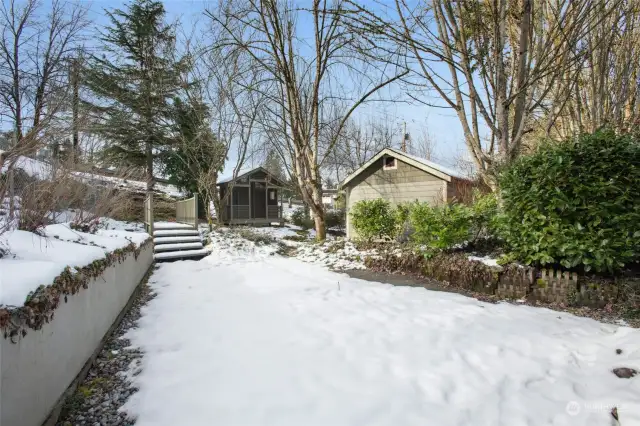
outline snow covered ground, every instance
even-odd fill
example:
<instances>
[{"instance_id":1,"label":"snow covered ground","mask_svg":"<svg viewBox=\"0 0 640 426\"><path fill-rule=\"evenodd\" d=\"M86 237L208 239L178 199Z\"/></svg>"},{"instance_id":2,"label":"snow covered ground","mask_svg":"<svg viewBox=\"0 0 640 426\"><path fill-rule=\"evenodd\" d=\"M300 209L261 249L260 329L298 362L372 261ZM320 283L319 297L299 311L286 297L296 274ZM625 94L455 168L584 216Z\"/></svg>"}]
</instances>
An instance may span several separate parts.
<instances>
[{"instance_id":1,"label":"snow covered ground","mask_svg":"<svg viewBox=\"0 0 640 426\"><path fill-rule=\"evenodd\" d=\"M105 254L133 243L139 245L148 238L148 234L141 232L130 232L123 230L128 225L108 219L103 221L104 229L100 229L94 234L80 232L70 229L68 224L55 224L44 227L43 237L26 231L14 230L0 235L0 246L9 250L0 260L0 305L21 306L30 292L42 285L49 285L67 267L83 267L98 259L105 257Z\"/></svg>"},{"instance_id":2,"label":"snow covered ground","mask_svg":"<svg viewBox=\"0 0 640 426\"><path fill-rule=\"evenodd\" d=\"M141 374L131 377L139 390L122 408L137 418L136 425L333 425L488 425L611 425L610 409L615 406L623 426L640 425L640 376L622 380L610 372L614 367L640 368L640 330L607 324L550 310L509 304L489 304L457 294L357 280L322 267L275 254L272 245L263 246L213 233L213 254L202 260L161 264L149 281L157 296L143 309L139 325L126 334L144 353Z\"/></svg>"}]
</instances>

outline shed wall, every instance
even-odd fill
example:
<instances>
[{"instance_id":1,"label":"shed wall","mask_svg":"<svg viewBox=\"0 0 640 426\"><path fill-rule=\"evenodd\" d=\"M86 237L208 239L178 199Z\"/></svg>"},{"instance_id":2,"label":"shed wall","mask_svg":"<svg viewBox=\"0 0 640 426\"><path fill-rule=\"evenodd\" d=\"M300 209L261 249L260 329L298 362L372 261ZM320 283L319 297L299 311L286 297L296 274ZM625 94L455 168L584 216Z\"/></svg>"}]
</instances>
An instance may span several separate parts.
<instances>
[{"instance_id":1,"label":"shed wall","mask_svg":"<svg viewBox=\"0 0 640 426\"><path fill-rule=\"evenodd\" d=\"M449 191L447 182L396 158L397 168L392 170L383 170L383 157L349 182L347 189L347 212L359 201L380 198L386 199L394 205L412 201L427 202L435 204L443 201L444 197ZM353 229L349 215L347 215L347 238L356 237Z\"/></svg>"}]
</instances>

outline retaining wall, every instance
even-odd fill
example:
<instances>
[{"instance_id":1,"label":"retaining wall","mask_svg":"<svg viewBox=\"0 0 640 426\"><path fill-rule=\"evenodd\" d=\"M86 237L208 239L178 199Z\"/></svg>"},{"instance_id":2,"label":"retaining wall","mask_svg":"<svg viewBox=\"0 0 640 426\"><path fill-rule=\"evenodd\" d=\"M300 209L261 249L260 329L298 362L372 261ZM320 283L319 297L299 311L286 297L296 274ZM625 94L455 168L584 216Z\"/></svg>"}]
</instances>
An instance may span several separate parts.
<instances>
[{"instance_id":1,"label":"retaining wall","mask_svg":"<svg viewBox=\"0 0 640 426\"><path fill-rule=\"evenodd\" d=\"M90 280L87 288L67 297L67 302L62 301L55 311L54 318L37 330L30 330L25 336L14 338L15 344L8 338L0 337L0 361L1 367L0 390L0 426L39 426L45 421L57 402L92 355L126 304L153 262L153 245L147 244L141 250L136 260L134 253L130 253L120 262L107 267L102 274Z\"/></svg>"}]
</instances>

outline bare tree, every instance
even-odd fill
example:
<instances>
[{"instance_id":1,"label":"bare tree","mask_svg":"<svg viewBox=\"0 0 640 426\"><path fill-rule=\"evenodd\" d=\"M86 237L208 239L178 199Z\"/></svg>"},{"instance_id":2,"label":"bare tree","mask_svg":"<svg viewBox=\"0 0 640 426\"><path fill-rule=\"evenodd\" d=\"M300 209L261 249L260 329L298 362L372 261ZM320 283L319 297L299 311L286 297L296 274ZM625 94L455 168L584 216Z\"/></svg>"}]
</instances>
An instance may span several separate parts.
<instances>
[{"instance_id":1,"label":"bare tree","mask_svg":"<svg viewBox=\"0 0 640 426\"><path fill-rule=\"evenodd\" d=\"M227 161L227 168L230 164L232 177L229 183L228 190L222 200L216 186L218 174L212 175L215 194L213 198L218 220L222 219L222 209L229 203L235 180L244 167L260 149L257 145L258 137L259 117L267 99L257 90L251 89L258 85L263 78L259 69L252 58L241 54L236 48L222 45L221 40L226 31L213 21L204 38L210 45L201 44L199 58L200 80L203 87L203 95L211 110L211 123L214 135L222 147L220 153L221 171Z\"/></svg>"},{"instance_id":2,"label":"bare tree","mask_svg":"<svg viewBox=\"0 0 640 426\"><path fill-rule=\"evenodd\" d=\"M358 61L358 53L362 51L361 40L343 25L344 2L338 0L329 5L327 1L314 0L308 9L296 8L291 4L272 0L253 0L242 4L230 1L222 5L217 12L207 11L208 16L226 30L227 36L223 43L232 46L255 61L264 75L264 82L256 88L269 102L268 119L262 122L266 132L279 133L285 145L283 153L288 155L292 173L303 199L314 214L317 238L322 241L326 236L321 184L321 135L328 113L325 108L325 102L332 97L349 104L339 122L334 140L329 143L325 152L330 152L348 119L356 108L381 89L407 73L404 69L396 73L396 69L390 70L391 74L373 68L370 62ZM309 18L313 36L303 41L297 31L297 21L299 17ZM355 93L332 77L339 69L343 76L356 75Z\"/></svg>"},{"instance_id":3,"label":"bare tree","mask_svg":"<svg viewBox=\"0 0 640 426\"><path fill-rule=\"evenodd\" d=\"M554 138L566 138L582 132L592 132L605 125L613 127L620 131L627 131L638 125L640 118L640 76L637 64L640 60L640 2L636 0L624 0L620 2L595 1L592 6L601 18L575 49L584 51L584 61L577 63L564 77L557 80L550 92L549 101L543 104L544 112L538 121L544 136Z\"/></svg>"},{"instance_id":4,"label":"bare tree","mask_svg":"<svg viewBox=\"0 0 640 426\"><path fill-rule=\"evenodd\" d=\"M0 118L11 123L14 137L9 149L0 152L0 170L6 171L9 177L7 183L0 185L0 200L3 200L6 192L10 193L9 217L14 217L14 175L12 169L22 155L33 155L49 140L61 135L60 127L66 127L66 122L55 122L68 104L68 59L73 55L81 40L82 32L88 23L85 8L58 0L53 0L48 11L36 0L7 0L0 6L0 25L2 32L0 39Z\"/></svg>"},{"instance_id":5,"label":"bare tree","mask_svg":"<svg viewBox=\"0 0 640 426\"><path fill-rule=\"evenodd\" d=\"M88 24L86 9L77 4L73 4L60 0L52 0L48 8L43 7L42 3L36 0L6 0L0 8L0 25L2 32L0 39L0 116L12 124L14 135L14 142L11 149L0 154L0 170L7 160L14 161L20 155L33 155L43 145L46 134L55 123L54 122L68 105L69 88L68 83L69 59L75 56L85 28Z\"/></svg>"},{"instance_id":6,"label":"bare tree","mask_svg":"<svg viewBox=\"0 0 640 426\"><path fill-rule=\"evenodd\" d=\"M426 123L419 127L419 132L411 138L408 150L410 154L429 160L435 160L436 154L435 156L437 144L435 139L428 129Z\"/></svg>"},{"instance_id":7,"label":"bare tree","mask_svg":"<svg viewBox=\"0 0 640 426\"><path fill-rule=\"evenodd\" d=\"M395 9L390 19L368 10L354 1L350 3L355 12L350 23L355 31L370 32L377 37L381 33L385 34L388 42L405 47L412 68L413 98L424 103L453 109L462 127L467 148L482 178L495 188L495 164L509 162L519 155L524 136L533 131L532 119L549 97L549 92L579 63L585 59L586 46L581 43L621 0L609 1L605 12L596 6L604 0L523 0L467 1L423 0L416 3L403 0L395 0ZM414 92L421 87L428 93L425 97ZM436 93L438 101L431 102L428 95Z\"/></svg>"},{"instance_id":8,"label":"bare tree","mask_svg":"<svg viewBox=\"0 0 640 426\"><path fill-rule=\"evenodd\" d=\"M344 178L357 169L383 148L400 145L400 134L399 129L389 117L381 116L377 118L371 118L361 122L350 119L341 130L342 134L334 136L335 129L325 132L329 134L324 137L326 146L335 141L324 157L324 161L322 165L324 179L330 178L336 182L341 182ZM330 130L332 126L328 126Z\"/></svg>"}]
</instances>

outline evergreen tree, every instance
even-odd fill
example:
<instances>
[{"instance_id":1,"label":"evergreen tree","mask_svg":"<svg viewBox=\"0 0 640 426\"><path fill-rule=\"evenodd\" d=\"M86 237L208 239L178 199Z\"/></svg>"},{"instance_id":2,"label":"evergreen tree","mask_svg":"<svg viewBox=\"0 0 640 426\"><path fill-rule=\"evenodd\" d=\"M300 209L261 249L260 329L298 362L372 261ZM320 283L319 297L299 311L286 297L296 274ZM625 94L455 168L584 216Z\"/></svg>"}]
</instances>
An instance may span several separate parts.
<instances>
[{"instance_id":1,"label":"evergreen tree","mask_svg":"<svg viewBox=\"0 0 640 426\"><path fill-rule=\"evenodd\" d=\"M174 116L177 136L179 140L164 157L165 171L171 183L175 184L178 188L192 194L201 193L203 176L218 173L222 170L225 160L225 154L224 145L219 142L209 127L209 112L207 106L202 102L192 100L185 102L177 97L174 101Z\"/></svg>"},{"instance_id":2,"label":"evergreen tree","mask_svg":"<svg viewBox=\"0 0 640 426\"><path fill-rule=\"evenodd\" d=\"M117 9L106 12L111 24L101 38L104 52L101 56L95 55L90 58L83 81L93 95L91 102L87 103L96 116L95 131L107 142L104 152L106 160L114 165L137 166L146 170L148 192L153 189L153 168L155 156L172 143L173 113L172 99L182 87L180 76L187 66L187 60L175 60L175 39L174 28L164 22L165 10L161 2L150 0L134 0L125 10Z\"/></svg>"},{"instance_id":3,"label":"evergreen tree","mask_svg":"<svg viewBox=\"0 0 640 426\"><path fill-rule=\"evenodd\" d=\"M215 201L217 176L224 166L226 154L225 145L216 138L209 125L209 112L207 106L202 102L193 97L187 96L188 101L183 101L177 97L174 101L174 107L175 133L177 137L177 142L163 157L165 168L165 172L169 177L170 182L174 183L179 189L184 190L191 195L198 194L199 199L203 201L198 203L200 210L198 215L205 215L211 225L213 219L209 207L211 203Z\"/></svg>"}]
</instances>

